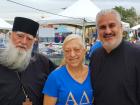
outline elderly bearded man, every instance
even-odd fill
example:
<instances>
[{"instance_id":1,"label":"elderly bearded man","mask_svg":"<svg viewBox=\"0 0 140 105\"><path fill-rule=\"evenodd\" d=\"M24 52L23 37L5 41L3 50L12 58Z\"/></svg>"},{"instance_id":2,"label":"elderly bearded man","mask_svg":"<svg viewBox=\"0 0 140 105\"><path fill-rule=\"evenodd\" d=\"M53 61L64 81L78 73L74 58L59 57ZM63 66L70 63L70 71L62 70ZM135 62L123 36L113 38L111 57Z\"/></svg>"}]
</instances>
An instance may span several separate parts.
<instances>
[{"instance_id":1,"label":"elderly bearded man","mask_svg":"<svg viewBox=\"0 0 140 105\"><path fill-rule=\"evenodd\" d=\"M56 65L54 64L48 59L44 56L40 54L35 54L33 58L31 58L31 54L36 35L39 25L38 23L30 19L25 18L21 17L16 17L14 21L12 32L9 37L8 46L5 50L0 53L0 105L42 105L43 100L43 96L41 92L44 85L44 81L46 80L48 75L50 71L56 68Z\"/></svg>"}]
</instances>

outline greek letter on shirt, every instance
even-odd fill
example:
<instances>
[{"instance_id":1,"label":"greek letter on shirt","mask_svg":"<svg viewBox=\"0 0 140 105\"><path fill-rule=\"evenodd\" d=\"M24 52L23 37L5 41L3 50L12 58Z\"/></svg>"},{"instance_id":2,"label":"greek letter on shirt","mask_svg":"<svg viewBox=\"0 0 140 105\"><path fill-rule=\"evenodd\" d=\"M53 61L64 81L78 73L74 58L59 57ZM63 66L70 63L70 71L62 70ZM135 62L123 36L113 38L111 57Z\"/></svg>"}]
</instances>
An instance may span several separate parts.
<instances>
[{"instance_id":1,"label":"greek letter on shirt","mask_svg":"<svg viewBox=\"0 0 140 105\"><path fill-rule=\"evenodd\" d=\"M81 97L80 102L76 102L76 101L73 94L71 93L73 92L69 92L66 103L65 105L69 105L69 102L73 102L74 105L82 105L83 104L84 105L92 103L89 101L89 98L86 92L84 91Z\"/></svg>"}]
</instances>

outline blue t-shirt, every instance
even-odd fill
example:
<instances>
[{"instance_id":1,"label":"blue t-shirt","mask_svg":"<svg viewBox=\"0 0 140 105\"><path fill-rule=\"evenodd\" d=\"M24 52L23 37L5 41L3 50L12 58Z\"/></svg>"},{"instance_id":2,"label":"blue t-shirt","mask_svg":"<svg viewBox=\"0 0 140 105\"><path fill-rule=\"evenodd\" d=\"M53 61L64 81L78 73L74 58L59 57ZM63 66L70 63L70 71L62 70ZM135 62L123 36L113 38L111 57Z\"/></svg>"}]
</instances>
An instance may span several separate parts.
<instances>
[{"instance_id":1,"label":"blue t-shirt","mask_svg":"<svg viewBox=\"0 0 140 105\"><path fill-rule=\"evenodd\" d=\"M91 47L89 52L88 55L88 59L90 59L93 53L93 51L94 53L96 49L102 47L102 45L101 41L96 41Z\"/></svg>"},{"instance_id":2,"label":"blue t-shirt","mask_svg":"<svg viewBox=\"0 0 140 105\"><path fill-rule=\"evenodd\" d=\"M43 93L49 96L55 97L57 98L57 102L56 105L92 105L93 99L93 91L91 86L90 77L90 70L88 73L87 77L83 83L80 83L73 79L68 72L66 68L66 66L63 66L58 69L52 72L49 76L45 84L43 91Z\"/></svg>"}]
</instances>

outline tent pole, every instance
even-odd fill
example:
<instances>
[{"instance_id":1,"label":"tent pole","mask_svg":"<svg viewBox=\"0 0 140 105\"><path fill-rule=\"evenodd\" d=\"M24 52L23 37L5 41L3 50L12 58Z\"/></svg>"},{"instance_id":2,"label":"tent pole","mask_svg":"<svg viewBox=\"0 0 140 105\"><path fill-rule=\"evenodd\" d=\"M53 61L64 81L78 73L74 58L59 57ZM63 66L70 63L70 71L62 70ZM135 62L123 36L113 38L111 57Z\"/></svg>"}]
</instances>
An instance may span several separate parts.
<instances>
[{"instance_id":1,"label":"tent pole","mask_svg":"<svg viewBox=\"0 0 140 105\"><path fill-rule=\"evenodd\" d=\"M84 17L83 21L82 32L82 36L83 42L85 45L86 48L85 39L85 25L86 21Z\"/></svg>"},{"instance_id":2,"label":"tent pole","mask_svg":"<svg viewBox=\"0 0 140 105\"><path fill-rule=\"evenodd\" d=\"M82 36L83 42L85 46L86 49L85 35L85 32L86 28L85 27L86 23L85 25L86 21L84 17L83 21L82 32ZM85 65L86 64L86 60L84 60Z\"/></svg>"}]
</instances>

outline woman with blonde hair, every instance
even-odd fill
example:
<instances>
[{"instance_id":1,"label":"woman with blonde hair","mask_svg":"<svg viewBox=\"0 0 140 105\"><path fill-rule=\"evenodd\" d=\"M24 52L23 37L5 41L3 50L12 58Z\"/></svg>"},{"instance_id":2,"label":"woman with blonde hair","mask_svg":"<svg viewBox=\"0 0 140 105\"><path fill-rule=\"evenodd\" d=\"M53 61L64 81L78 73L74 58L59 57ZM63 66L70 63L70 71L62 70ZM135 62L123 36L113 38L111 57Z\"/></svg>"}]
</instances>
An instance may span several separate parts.
<instances>
[{"instance_id":1,"label":"woman with blonde hair","mask_svg":"<svg viewBox=\"0 0 140 105\"><path fill-rule=\"evenodd\" d=\"M81 105L83 104L88 105L92 105L93 97L93 92L90 81L90 72L88 68L84 63L84 59L86 51L85 47L83 43L82 37L78 35L72 34L65 38L62 48L63 48L64 56L64 65L59 68L55 70L51 73L46 81L43 91L44 95L44 105Z\"/></svg>"}]
</instances>

